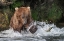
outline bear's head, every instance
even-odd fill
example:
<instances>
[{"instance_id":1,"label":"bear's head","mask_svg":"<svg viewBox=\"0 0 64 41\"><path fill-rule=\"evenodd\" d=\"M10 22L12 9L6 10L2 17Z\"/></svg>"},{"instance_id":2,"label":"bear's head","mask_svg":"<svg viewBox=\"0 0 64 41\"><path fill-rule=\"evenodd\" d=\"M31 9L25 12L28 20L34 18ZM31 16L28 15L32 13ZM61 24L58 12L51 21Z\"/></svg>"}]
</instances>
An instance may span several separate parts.
<instances>
[{"instance_id":1,"label":"bear's head","mask_svg":"<svg viewBox=\"0 0 64 41\"><path fill-rule=\"evenodd\" d=\"M30 7L19 7L21 8L16 7L15 10L15 15L17 18L17 19L19 22L20 24L22 21L22 24L26 24L29 17L31 16Z\"/></svg>"}]
</instances>

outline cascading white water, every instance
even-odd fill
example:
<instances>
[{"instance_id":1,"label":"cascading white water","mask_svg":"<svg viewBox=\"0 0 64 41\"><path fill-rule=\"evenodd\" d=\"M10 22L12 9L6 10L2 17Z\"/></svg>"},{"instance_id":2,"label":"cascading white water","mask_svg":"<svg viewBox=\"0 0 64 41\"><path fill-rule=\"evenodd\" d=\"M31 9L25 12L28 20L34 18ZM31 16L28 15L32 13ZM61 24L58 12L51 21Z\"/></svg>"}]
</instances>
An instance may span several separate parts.
<instances>
[{"instance_id":1,"label":"cascading white water","mask_svg":"<svg viewBox=\"0 0 64 41\"><path fill-rule=\"evenodd\" d=\"M37 21L37 22L34 22L34 24L33 25L37 25L37 27L38 28L37 31L34 34L30 33L30 31L27 32L26 31L21 31L21 33L18 32L15 32L13 31L13 28L10 28L11 29L5 30L0 32L0 37L9 37L12 38L12 37L39 37L39 38L43 36L64 36L64 27L63 28L58 28L58 27L56 27L56 25L54 25L54 23L53 24L47 24L46 22L39 22ZM47 41L43 39L43 41ZM38 24L38 25L37 24ZM29 26L30 27L30 26ZM29 38L30 39L30 38Z\"/></svg>"},{"instance_id":2,"label":"cascading white water","mask_svg":"<svg viewBox=\"0 0 64 41\"><path fill-rule=\"evenodd\" d=\"M15 32L14 33L13 28L8 29L10 30L5 30L0 32L0 37L13 37L20 36L18 37L27 36L33 36L31 35L38 36L57 36L64 35L64 27L60 29L61 28L56 27L56 25L52 24L48 24L45 22L38 22L37 20L37 24L35 21L33 25L39 24L37 26L38 30L33 34L32 34L29 32L27 32L21 31L21 33L17 32Z\"/></svg>"}]
</instances>

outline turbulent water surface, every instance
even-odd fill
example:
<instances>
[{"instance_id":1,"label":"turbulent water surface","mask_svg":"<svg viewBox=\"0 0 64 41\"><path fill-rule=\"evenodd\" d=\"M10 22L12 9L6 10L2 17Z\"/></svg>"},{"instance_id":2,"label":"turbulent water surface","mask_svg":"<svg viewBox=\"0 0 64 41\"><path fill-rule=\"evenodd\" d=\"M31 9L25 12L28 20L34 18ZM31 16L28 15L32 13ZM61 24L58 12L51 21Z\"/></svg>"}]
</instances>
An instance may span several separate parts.
<instances>
[{"instance_id":1,"label":"turbulent water surface","mask_svg":"<svg viewBox=\"0 0 64 41\"><path fill-rule=\"evenodd\" d=\"M38 30L33 34L29 32L31 31L25 32L27 31L21 31L21 33L17 32L14 32L12 28L11 28L7 30L1 31L0 34L0 41L64 41L64 27L60 28L56 27L56 25L52 24L48 24L45 22L37 22L39 21L33 23L35 24L32 25L37 25ZM29 27L30 27L30 26L29 25Z\"/></svg>"}]
</instances>

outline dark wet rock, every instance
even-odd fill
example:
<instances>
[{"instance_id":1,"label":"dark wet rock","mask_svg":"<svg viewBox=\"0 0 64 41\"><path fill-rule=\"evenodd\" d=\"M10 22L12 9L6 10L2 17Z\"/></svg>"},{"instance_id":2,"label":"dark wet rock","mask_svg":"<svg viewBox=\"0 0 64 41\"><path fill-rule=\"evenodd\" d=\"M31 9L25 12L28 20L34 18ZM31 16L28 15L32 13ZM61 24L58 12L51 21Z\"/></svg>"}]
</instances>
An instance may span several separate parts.
<instances>
[{"instance_id":1,"label":"dark wet rock","mask_svg":"<svg viewBox=\"0 0 64 41\"><path fill-rule=\"evenodd\" d=\"M64 27L64 22L62 23L57 23L56 25L61 28Z\"/></svg>"},{"instance_id":2,"label":"dark wet rock","mask_svg":"<svg viewBox=\"0 0 64 41\"><path fill-rule=\"evenodd\" d=\"M37 30L37 26L36 25L32 26L29 30L33 35Z\"/></svg>"}]
</instances>

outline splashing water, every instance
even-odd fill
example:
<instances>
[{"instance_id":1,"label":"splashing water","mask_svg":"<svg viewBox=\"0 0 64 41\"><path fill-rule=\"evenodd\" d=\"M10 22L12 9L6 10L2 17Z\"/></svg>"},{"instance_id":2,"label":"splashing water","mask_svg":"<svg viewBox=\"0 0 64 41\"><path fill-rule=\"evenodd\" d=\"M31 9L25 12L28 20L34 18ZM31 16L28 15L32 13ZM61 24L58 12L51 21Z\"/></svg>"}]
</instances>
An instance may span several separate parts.
<instances>
[{"instance_id":1,"label":"splashing water","mask_svg":"<svg viewBox=\"0 0 64 41\"><path fill-rule=\"evenodd\" d=\"M12 41L15 41L16 38L18 41L21 41L22 40L22 41L37 41L38 40L38 41L42 41L43 40L43 41L46 41L45 39L42 39L43 36L64 36L64 27L63 28L58 28L58 27L56 27L56 25L53 24L48 24L46 22L39 22L38 20L37 22L34 22L34 24L33 25L37 25L38 30L34 34L30 33L30 31L26 32L26 31L21 31L21 33L18 32L16 31L15 33L14 31L13 28L10 28L11 29L5 30L0 32L0 36L2 39L0 39L1 40L3 41L6 40L6 41L11 41L11 39L13 39ZM3 40L3 37L4 37L4 40ZM12 38L10 39L10 38ZM37 39L37 38L39 38ZM29 39L27 40L27 39ZM6 37L6 38L5 38ZM7 37L8 37L8 38ZM21 37L21 38L20 38ZM31 37L31 38L30 38ZM8 40L7 40L8 39ZM24 39L25 39L25 40Z\"/></svg>"}]
</instances>

